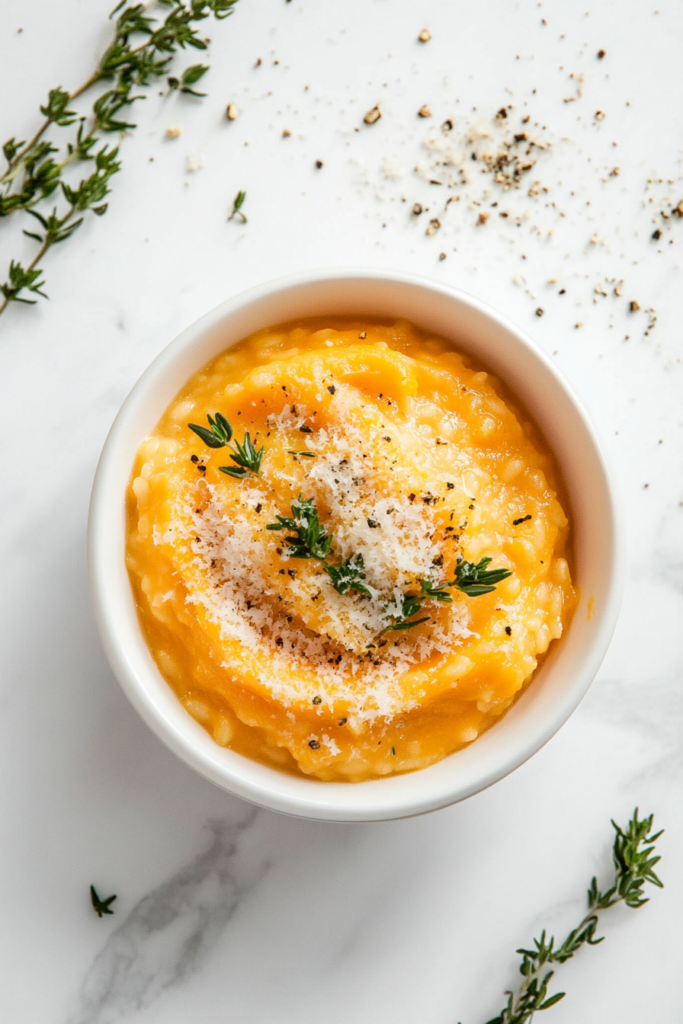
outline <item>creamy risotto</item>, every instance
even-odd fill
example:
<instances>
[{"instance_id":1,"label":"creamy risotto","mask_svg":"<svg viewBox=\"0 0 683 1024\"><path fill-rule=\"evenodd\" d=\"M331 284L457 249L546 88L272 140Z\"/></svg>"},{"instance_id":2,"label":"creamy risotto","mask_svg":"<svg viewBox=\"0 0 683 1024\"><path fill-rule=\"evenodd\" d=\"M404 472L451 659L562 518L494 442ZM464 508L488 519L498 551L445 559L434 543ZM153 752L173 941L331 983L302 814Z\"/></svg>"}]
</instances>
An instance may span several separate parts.
<instances>
[{"instance_id":1,"label":"creamy risotto","mask_svg":"<svg viewBox=\"0 0 683 1024\"><path fill-rule=\"evenodd\" d=\"M402 322L324 318L281 325L257 333L219 356L192 377L139 448L128 492L127 562L142 628L157 666L186 709L218 743L275 767L328 781L356 781L421 768L471 743L504 713L531 678L540 658L568 624L575 600L567 559L568 520L558 499L558 469L538 432L492 376L472 365L447 341Z\"/></svg>"}]
</instances>

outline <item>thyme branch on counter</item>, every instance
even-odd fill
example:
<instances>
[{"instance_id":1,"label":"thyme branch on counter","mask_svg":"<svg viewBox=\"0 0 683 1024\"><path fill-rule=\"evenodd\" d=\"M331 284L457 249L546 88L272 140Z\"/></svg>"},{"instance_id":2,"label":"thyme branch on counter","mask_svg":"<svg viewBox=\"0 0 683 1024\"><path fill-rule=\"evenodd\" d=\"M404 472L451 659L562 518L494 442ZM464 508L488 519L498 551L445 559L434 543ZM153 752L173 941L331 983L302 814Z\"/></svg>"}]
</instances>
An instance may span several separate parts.
<instances>
[{"instance_id":1,"label":"thyme branch on counter","mask_svg":"<svg viewBox=\"0 0 683 1024\"><path fill-rule=\"evenodd\" d=\"M113 915L114 912L111 908L111 904L116 900L117 896L112 895L103 900L99 896L93 885L90 885L90 894L92 907L99 918L101 918L105 915Z\"/></svg>"},{"instance_id":2,"label":"thyme branch on counter","mask_svg":"<svg viewBox=\"0 0 683 1024\"><path fill-rule=\"evenodd\" d=\"M248 431L245 431L244 438L242 445L235 437L232 426L221 413L217 412L214 417L207 413L210 429L189 422L188 427L195 432L208 447L215 449L226 447L231 449L230 459L237 465L218 467L220 472L237 479L243 479L252 474L258 477L265 448L256 449Z\"/></svg>"},{"instance_id":3,"label":"thyme branch on counter","mask_svg":"<svg viewBox=\"0 0 683 1024\"><path fill-rule=\"evenodd\" d=\"M47 102L39 108L45 120L28 142L10 138L1 147L8 166L0 176L0 221L22 211L36 217L43 233L23 232L40 244L37 252L25 268L18 260L11 260L7 280L0 284L0 315L13 301L34 304L39 297L46 298L41 262L51 247L70 238L83 222L83 215L88 209L101 217L108 209L103 201L110 191L110 178L121 169L118 151L107 144L94 151L106 134L128 132L136 127L127 114L132 104L147 97L140 91L166 76L169 90L200 97L206 95L192 88L208 70L208 65L198 64L186 67L179 77L166 75L179 49L207 50L207 42L199 36L197 23L212 15L220 21L232 14L237 0L155 0L155 5L168 10L162 22L147 15L148 5L142 3L127 5L125 0L111 14L116 17L114 35L92 75L71 93L60 86L49 91ZM93 103L87 117L78 113L72 105L83 93L101 82L109 85ZM70 164L94 161L94 170L76 185L69 184L63 175ZM44 137L50 128L70 128L78 122L78 129L64 147ZM58 194L67 204L60 210L56 204L51 213L36 211L35 206Z\"/></svg>"},{"instance_id":4,"label":"thyme branch on counter","mask_svg":"<svg viewBox=\"0 0 683 1024\"><path fill-rule=\"evenodd\" d=\"M622 902L629 908L636 909L649 902L643 891L646 882L660 888L664 886L654 870L661 857L654 855L654 844L664 830L652 834L653 814L640 821L637 807L625 830L612 821L615 832L613 847L614 877L611 886L603 892L599 890L596 877L592 879L588 893L588 911L576 928L569 932L563 943L556 947L554 938L547 939L545 929L539 938L534 940L534 949L517 949L522 958L519 970L524 980L517 993L509 993L508 1003L498 1015L486 1024L527 1024L537 1011L548 1009L566 996L563 991L548 996L548 988L555 971L546 969L553 964L562 964L573 957L583 945L598 945L605 937L595 938L600 913Z\"/></svg>"}]
</instances>

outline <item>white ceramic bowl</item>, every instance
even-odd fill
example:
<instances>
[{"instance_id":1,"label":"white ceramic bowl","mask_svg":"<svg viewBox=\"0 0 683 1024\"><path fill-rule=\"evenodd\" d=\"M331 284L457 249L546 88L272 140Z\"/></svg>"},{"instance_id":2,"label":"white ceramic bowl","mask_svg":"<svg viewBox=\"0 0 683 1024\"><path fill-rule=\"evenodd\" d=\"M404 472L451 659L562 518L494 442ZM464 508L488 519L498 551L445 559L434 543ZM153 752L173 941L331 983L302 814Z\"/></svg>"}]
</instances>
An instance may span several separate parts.
<instances>
[{"instance_id":1,"label":"white ceramic bowl","mask_svg":"<svg viewBox=\"0 0 683 1024\"><path fill-rule=\"evenodd\" d=\"M507 319L474 298L441 284L403 274L365 270L306 274L262 285L227 301L189 327L157 357L136 384L121 409L106 441L94 482L89 521L89 561L93 600L102 641L113 671L134 706L160 739L197 771L226 790L265 807L307 818L352 821L390 819L424 813L464 799L506 776L539 750L567 720L586 692L603 659L616 622L622 589L623 561L614 497L595 433L577 397L547 356ZM558 459L569 496L574 532L576 578L581 597L568 632L552 648L530 687L499 723L466 748L425 769L413 773L359 783L328 783L286 775L217 745L185 711L157 669L141 633L124 560L125 521L124 498L136 451L187 378L221 351L260 328L299 317L341 313L401 318L452 339L456 347L491 369L518 396L537 422Z\"/></svg>"}]
</instances>

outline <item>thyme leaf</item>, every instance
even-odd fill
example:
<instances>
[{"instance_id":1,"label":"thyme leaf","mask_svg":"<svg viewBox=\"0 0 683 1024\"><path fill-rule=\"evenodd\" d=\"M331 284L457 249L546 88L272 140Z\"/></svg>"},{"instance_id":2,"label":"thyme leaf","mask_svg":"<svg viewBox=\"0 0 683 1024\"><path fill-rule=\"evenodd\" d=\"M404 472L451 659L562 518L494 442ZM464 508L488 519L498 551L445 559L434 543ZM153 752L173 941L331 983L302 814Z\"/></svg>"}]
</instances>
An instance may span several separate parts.
<instances>
[{"instance_id":1,"label":"thyme leaf","mask_svg":"<svg viewBox=\"0 0 683 1024\"><path fill-rule=\"evenodd\" d=\"M103 900L99 897L93 885L90 885L90 891L91 903L95 912L100 919L105 915L111 915L115 912L111 908L111 904L115 901L117 897L116 895L112 895Z\"/></svg>"},{"instance_id":2,"label":"thyme leaf","mask_svg":"<svg viewBox=\"0 0 683 1024\"><path fill-rule=\"evenodd\" d=\"M167 79L168 84L171 91L176 90L183 94L189 94L198 97L205 97L208 93L198 92L190 87L198 82L209 69L206 65L197 64L186 68L180 79L174 76L169 76Z\"/></svg>"},{"instance_id":3,"label":"thyme leaf","mask_svg":"<svg viewBox=\"0 0 683 1024\"><path fill-rule=\"evenodd\" d=\"M246 191L239 191L236 196L233 202L233 207L232 211L228 217L228 221L233 220L235 216L239 216L243 223L247 223L247 218L241 209L246 198Z\"/></svg>"}]
</instances>

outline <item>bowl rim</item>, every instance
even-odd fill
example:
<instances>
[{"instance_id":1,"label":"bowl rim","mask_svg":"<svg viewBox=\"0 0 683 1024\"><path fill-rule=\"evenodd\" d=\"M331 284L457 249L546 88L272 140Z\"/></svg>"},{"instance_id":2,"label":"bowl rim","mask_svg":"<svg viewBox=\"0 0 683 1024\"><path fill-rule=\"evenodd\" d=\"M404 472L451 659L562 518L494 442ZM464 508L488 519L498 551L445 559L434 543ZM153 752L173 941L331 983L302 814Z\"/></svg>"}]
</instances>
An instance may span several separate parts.
<instances>
[{"instance_id":1,"label":"bowl rim","mask_svg":"<svg viewBox=\"0 0 683 1024\"><path fill-rule=\"evenodd\" d=\"M95 473L88 522L88 562L92 599L99 634L111 668L130 701L155 734L185 762L226 791L262 806L298 817L338 821L386 820L413 816L451 805L489 787L521 766L559 730L580 703L599 668L616 625L624 584L623 529L613 483L595 426L573 388L547 354L509 318L481 300L457 288L416 274L369 268L349 268L304 272L268 281L227 299L186 328L155 357L134 385L120 409L106 439ZM142 637L125 565L123 547L112 541L125 519L125 487L120 491L123 468L127 484L133 462L129 455L131 424L144 415L152 396L182 362L195 366L183 375L185 380L211 357L191 358L214 331L246 310L310 287L364 284L368 282L417 289L445 299L505 332L566 400L600 481L606 539L604 593L575 677L554 700L541 702L540 711L519 727L519 709L533 687L529 687L500 721L480 737L476 743L416 772L361 782L323 782L289 775L220 747L187 713L157 669ZM468 773L444 777L433 769L476 749L483 752ZM517 722L510 741L496 753L496 736L511 716ZM538 673L550 674L558 652L551 649ZM162 412L177 393L178 385L169 387L159 405ZM265 321L263 327L287 319ZM129 593L122 585L122 568ZM137 436L135 451L145 434ZM565 468L555 450L562 473Z\"/></svg>"}]
</instances>

